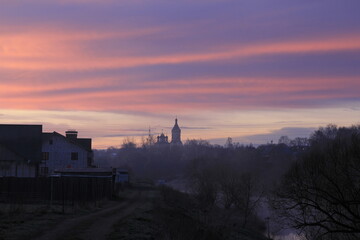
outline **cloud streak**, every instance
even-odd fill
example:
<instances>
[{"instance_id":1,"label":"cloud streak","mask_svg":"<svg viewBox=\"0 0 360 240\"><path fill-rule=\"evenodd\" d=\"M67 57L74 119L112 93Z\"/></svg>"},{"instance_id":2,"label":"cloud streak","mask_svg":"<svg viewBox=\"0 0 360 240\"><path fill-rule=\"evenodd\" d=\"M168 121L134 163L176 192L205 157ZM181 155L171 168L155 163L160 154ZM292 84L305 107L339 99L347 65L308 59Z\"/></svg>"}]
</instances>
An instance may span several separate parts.
<instances>
[{"instance_id":1,"label":"cloud streak","mask_svg":"<svg viewBox=\"0 0 360 240\"><path fill-rule=\"evenodd\" d=\"M105 34L100 36L92 33L82 33L78 34L66 33L48 37L48 33L40 34L35 33L28 36L21 35L8 38L3 38L0 42L0 49L2 56L0 59L1 68L5 69L22 70L36 70L40 71L59 70L68 71L83 70L129 68L158 65L177 64L208 62L237 59L244 60L248 58L269 55L296 54L307 54L346 51L356 51L360 50L360 35L341 37L330 39L326 38L320 39L300 41L286 41L238 46L221 46L216 49L212 49L205 52L191 53L181 53L161 55L125 56L121 57L117 56L96 56L83 50L81 40L88 41L106 38L112 38L115 34ZM129 36L153 33L160 30L150 31L119 34L121 36Z\"/></svg>"},{"instance_id":2,"label":"cloud streak","mask_svg":"<svg viewBox=\"0 0 360 240\"><path fill-rule=\"evenodd\" d=\"M294 110L293 114L297 123L288 121L280 114L277 118L276 129L308 123L305 127L315 127L311 124L324 123L323 119L336 119L342 123L340 109L356 109L360 101L360 56L360 41L358 1L349 0L348 4L339 4L334 0L329 0L326 5L315 2L298 2L282 0L275 0L270 3L258 0L232 1L182 1L172 2L160 0L150 1L137 1L59 0L53 1L35 0L31 1L1 1L0 16L0 108L6 112L27 110L12 120L19 122L22 117L34 122L41 122L34 112L45 114L51 109L68 114L58 118L47 115L47 123L51 126L58 126L62 132L66 126L90 126L91 132L103 142L118 139L127 134L143 134L129 129L146 129L150 121L153 126L172 127L162 118L181 114L188 122L184 123L184 130L210 138L225 137L241 130L241 135L251 135L274 131L274 125L263 123L253 126L253 122L271 118L273 112ZM260 112L244 120L240 117L233 118L238 112ZM108 119L115 119L120 122L122 118L131 119L125 128ZM94 121L105 123L97 131ZM10 115L6 114L0 118L5 122ZM318 117L317 111L322 112L326 117ZM358 117L348 116L354 122ZM337 114L327 113L330 108ZM85 114L84 118L77 115ZM204 122L197 122L199 118Z\"/></svg>"},{"instance_id":3,"label":"cloud streak","mask_svg":"<svg viewBox=\"0 0 360 240\"><path fill-rule=\"evenodd\" d=\"M108 111L154 111L165 112L175 108L179 108L188 110L195 109L214 109L218 108L225 109L243 109L268 107L277 105L277 108L294 106L301 107L301 105L308 106L308 100L314 104L319 103L323 100L331 101L335 99L351 99L358 98L358 92L360 88L360 83L357 78L322 78L296 78L292 79L286 78L227 78L205 79L181 80L176 79L167 83L157 82L138 83L130 86L123 82L115 79L102 80L92 79L75 82L55 83L45 85L46 81L33 86L20 83L12 85L6 84L0 84L0 108L35 109L62 109ZM352 86L351 92L347 86Z\"/></svg>"}]
</instances>

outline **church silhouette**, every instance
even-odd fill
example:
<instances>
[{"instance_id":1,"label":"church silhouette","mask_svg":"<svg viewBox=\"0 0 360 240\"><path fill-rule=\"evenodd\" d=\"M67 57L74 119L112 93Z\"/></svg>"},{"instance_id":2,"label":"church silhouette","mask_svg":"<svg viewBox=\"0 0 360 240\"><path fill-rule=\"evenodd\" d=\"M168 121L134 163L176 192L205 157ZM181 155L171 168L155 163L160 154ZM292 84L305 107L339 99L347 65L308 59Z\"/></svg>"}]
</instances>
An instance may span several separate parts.
<instances>
[{"instance_id":1,"label":"church silhouette","mask_svg":"<svg viewBox=\"0 0 360 240\"><path fill-rule=\"evenodd\" d=\"M170 144L167 136L163 133L162 133L158 136L157 137L157 144L167 144L178 145L182 145L181 136L181 130L178 124L178 120L176 117L174 126L172 129L172 138Z\"/></svg>"}]
</instances>

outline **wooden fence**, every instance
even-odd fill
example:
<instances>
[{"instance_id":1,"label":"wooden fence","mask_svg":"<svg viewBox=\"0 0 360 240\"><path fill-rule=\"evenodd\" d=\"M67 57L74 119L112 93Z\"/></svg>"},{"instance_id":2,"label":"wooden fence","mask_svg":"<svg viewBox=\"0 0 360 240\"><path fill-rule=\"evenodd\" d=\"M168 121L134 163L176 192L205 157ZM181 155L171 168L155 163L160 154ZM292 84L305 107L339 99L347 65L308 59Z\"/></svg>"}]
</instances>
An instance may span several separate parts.
<instances>
[{"instance_id":1,"label":"wooden fence","mask_svg":"<svg viewBox=\"0 0 360 240\"><path fill-rule=\"evenodd\" d=\"M68 205L83 202L96 201L104 199L111 199L114 191L113 182L111 177L63 177L31 178L26 178L6 177L0 178L0 202L21 204L30 203L55 204Z\"/></svg>"}]
</instances>

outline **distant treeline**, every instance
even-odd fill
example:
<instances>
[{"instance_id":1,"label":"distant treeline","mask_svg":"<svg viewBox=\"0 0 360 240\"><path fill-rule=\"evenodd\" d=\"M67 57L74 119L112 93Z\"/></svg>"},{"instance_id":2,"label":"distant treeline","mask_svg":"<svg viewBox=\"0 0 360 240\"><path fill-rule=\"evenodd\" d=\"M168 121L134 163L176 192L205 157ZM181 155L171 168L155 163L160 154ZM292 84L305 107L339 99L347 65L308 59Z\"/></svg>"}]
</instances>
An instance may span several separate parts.
<instances>
[{"instance_id":1,"label":"distant treeline","mask_svg":"<svg viewBox=\"0 0 360 240\"><path fill-rule=\"evenodd\" d=\"M243 172L251 172L257 175L261 175L265 182L275 180L287 170L290 165L308 146L308 139L302 138L290 139L286 136L281 137L278 143L274 144L267 144L256 147L252 145L243 145L239 143L233 143L230 137L224 146L216 145L211 145L208 141L202 140L186 140L182 146L166 145L157 145L150 137L139 147L133 142L126 139L120 148L111 147L106 150L95 150L95 163L99 166L124 167L129 168L136 177L169 180L184 176L184 175L194 159L208 159L217 160L223 163L228 163L239 169Z\"/></svg>"},{"instance_id":2,"label":"distant treeline","mask_svg":"<svg viewBox=\"0 0 360 240\"><path fill-rule=\"evenodd\" d=\"M197 200L202 210L211 214L218 208L237 212L241 226L247 228L257 225L256 209L265 198L272 208L275 217L267 221L276 222L285 227L289 227L299 231L304 239L320 239L324 240L339 239L347 239L351 240L360 239L360 125L349 127L338 127L332 124L317 130L307 139L302 138L290 139L285 136L281 137L277 143L266 144L256 147L232 142L230 137L225 146L213 145L203 140L187 140L183 146L157 145L151 139L138 146L130 141L124 142L121 148L110 148L106 150L95 151L96 164L117 167L128 167L136 177L170 180L177 178L187 179L189 184L188 189ZM267 232L270 237L272 229L268 229Z\"/></svg>"}]
</instances>

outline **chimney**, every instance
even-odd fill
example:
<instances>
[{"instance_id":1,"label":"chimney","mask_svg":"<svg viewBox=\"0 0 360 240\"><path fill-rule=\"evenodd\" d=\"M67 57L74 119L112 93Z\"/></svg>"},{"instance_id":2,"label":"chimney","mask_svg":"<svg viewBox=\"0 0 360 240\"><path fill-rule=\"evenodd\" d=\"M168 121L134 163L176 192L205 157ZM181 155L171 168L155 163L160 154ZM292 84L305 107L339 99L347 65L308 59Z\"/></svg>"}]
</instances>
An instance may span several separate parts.
<instances>
[{"instance_id":1,"label":"chimney","mask_svg":"<svg viewBox=\"0 0 360 240\"><path fill-rule=\"evenodd\" d=\"M78 132L75 130L69 130L67 131L66 132L66 137L72 139L77 139Z\"/></svg>"}]
</instances>

